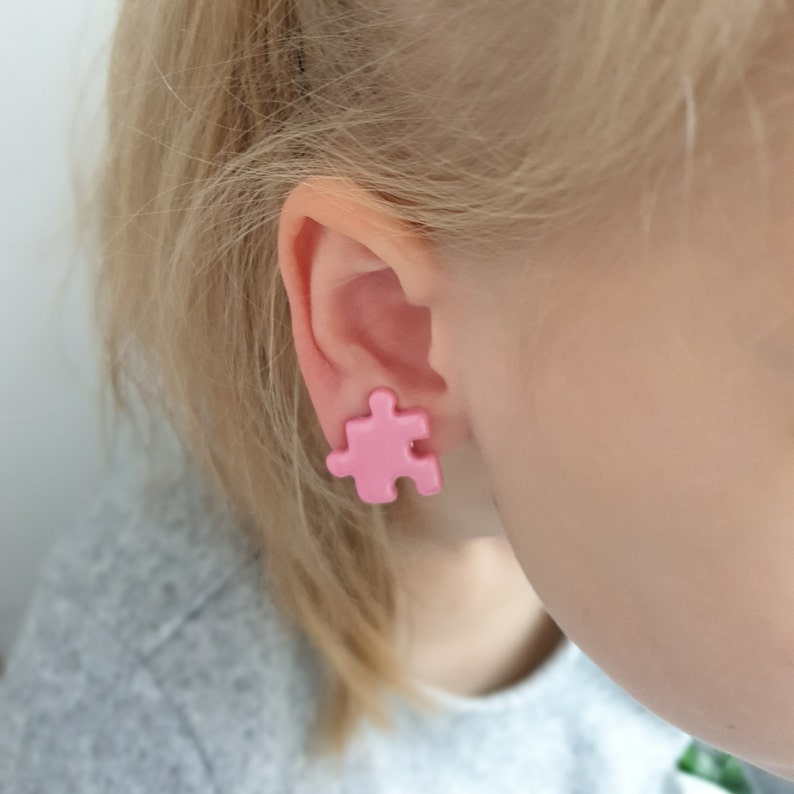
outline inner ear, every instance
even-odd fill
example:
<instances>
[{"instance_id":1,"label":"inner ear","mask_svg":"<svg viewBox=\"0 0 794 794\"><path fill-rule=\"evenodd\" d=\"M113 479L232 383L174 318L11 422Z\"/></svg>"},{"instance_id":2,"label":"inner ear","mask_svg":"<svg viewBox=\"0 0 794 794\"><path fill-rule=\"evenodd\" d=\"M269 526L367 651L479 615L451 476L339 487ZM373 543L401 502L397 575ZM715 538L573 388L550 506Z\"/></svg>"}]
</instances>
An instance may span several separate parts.
<instances>
[{"instance_id":1,"label":"inner ear","mask_svg":"<svg viewBox=\"0 0 794 794\"><path fill-rule=\"evenodd\" d=\"M333 315L332 321L337 330L339 342L364 350L384 368L399 373L398 377L415 376L428 368L428 357L431 341L431 314L429 308L409 303L396 273L389 266L359 274L337 285L331 303Z\"/></svg>"}]
</instances>

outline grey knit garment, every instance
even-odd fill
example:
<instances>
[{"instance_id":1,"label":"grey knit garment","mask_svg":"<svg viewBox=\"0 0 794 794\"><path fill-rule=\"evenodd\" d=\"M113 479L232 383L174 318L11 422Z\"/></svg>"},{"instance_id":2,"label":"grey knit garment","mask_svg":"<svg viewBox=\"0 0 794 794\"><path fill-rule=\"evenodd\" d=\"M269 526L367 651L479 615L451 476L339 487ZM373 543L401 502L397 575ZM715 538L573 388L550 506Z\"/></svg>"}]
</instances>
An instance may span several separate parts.
<instances>
[{"instance_id":1,"label":"grey knit garment","mask_svg":"<svg viewBox=\"0 0 794 794\"><path fill-rule=\"evenodd\" d=\"M403 794L434 792L445 794L667 794L724 791L676 770L675 761L693 739L652 714L603 674L574 643L567 639L533 676L487 697L443 697L444 707L436 716L416 714L395 698L391 701L396 733L389 735L365 725L336 777L330 763L309 760L305 744L320 692L318 656L302 634L288 630L268 597L260 564L231 518L212 518L204 502L204 486L194 470L166 467L151 480L144 476L144 464L133 459L109 472L104 489L90 509L56 543L42 567L37 591L0 683L0 790L5 794ZM756 792L794 793L794 786L744 765Z\"/></svg>"}]
</instances>

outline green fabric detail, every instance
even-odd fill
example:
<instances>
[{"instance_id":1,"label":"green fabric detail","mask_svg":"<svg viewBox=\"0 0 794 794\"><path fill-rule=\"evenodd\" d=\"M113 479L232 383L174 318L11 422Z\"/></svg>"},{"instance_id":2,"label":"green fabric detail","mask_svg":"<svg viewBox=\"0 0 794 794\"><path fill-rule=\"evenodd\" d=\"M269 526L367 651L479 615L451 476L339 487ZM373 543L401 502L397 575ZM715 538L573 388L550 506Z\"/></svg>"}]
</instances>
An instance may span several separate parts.
<instances>
[{"instance_id":1,"label":"green fabric detail","mask_svg":"<svg viewBox=\"0 0 794 794\"><path fill-rule=\"evenodd\" d=\"M753 790L747 780L737 759L730 755L711 747L703 745L694 740L679 758L677 762L677 769L710 782L734 794L753 794Z\"/></svg>"}]
</instances>

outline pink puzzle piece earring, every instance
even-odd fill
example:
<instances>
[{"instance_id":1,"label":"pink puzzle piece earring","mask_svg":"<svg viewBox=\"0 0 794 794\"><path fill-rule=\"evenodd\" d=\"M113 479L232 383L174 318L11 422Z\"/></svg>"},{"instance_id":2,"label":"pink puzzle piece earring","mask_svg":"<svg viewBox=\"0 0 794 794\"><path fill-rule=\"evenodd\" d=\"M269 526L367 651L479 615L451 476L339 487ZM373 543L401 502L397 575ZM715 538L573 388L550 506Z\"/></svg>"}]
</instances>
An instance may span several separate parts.
<instances>
[{"instance_id":1,"label":"pink puzzle piece earring","mask_svg":"<svg viewBox=\"0 0 794 794\"><path fill-rule=\"evenodd\" d=\"M395 392L385 387L378 387L369 396L370 415L352 418L345 423L348 446L345 450L334 450L327 455L326 461L329 471L337 477L354 476L358 496L362 501L372 504L392 502L398 497L394 479L401 476L413 478L419 495L432 495L442 488L442 476L436 455L432 452L417 454L413 449L412 440L430 437L428 413L421 408L397 412Z\"/></svg>"}]
</instances>

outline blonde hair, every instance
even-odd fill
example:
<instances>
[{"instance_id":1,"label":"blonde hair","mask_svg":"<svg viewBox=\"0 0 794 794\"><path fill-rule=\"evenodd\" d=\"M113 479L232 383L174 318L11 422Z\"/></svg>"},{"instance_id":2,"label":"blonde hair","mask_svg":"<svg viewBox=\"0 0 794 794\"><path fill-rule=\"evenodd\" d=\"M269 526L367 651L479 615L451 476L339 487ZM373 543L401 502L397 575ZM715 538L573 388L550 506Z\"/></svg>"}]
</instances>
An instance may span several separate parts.
<instances>
[{"instance_id":1,"label":"blonde hair","mask_svg":"<svg viewBox=\"0 0 794 794\"><path fill-rule=\"evenodd\" d=\"M327 664L327 697L318 712L314 746L340 757L363 716L388 727L383 695L389 689L427 707L395 656L396 576L388 537L401 520L402 497L389 506L361 504L350 479L336 480L324 467L328 449L299 370L292 338L288 301L277 264L276 239L279 211L288 192L307 176L343 176L370 193L374 202L416 229L455 267L498 265L500 254L598 210L606 192L674 161L691 138L694 107L700 119L715 118L773 34L787 5L781 0L599 0L551 3L522 0L235 0L121 0L107 90L109 137L96 184L96 210L100 225L96 298L115 404L129 410L132 391L154 412L160 407L197 460L261 545L268 582L284 618L304 631Z\"/></svg>"}]
</instances>

